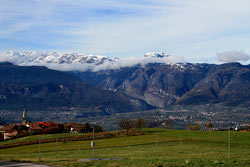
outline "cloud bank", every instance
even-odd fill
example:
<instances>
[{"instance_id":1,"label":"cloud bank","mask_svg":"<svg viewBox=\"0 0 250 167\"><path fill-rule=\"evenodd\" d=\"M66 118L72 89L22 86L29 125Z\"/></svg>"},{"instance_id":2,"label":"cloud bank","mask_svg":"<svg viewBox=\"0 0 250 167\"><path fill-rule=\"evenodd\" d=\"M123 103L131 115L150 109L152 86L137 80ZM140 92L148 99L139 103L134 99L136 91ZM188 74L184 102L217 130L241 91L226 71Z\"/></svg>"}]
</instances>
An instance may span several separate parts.
<instances>
[{"instance_id":1,"label":"cloud bank","mask_svg":"<svg viewBox=\"0 0 250 167\"><path fill-rule=\"evenodd\" d=\"M158 58L147 58L143 57L141 58L135 57L125 58L121 58L117 60L114 62L106 62L98 66L96 66L91 70L93 71L97 71L109 69L119 69L125 67L132 67L136 65L138 65L145 66L146 64L153 63L159 63L170 64L183 63L185 62L184 58L180 57L168 56L170 57Z\"/></svg>"},{"instance_id":2,"label":"cloud bank","mask_svg":"<svg viewBox=\"0 0 250 167\"><path fill-rule=\"evenodd\" d=\"M70 53L48 52L40 52L42 51L33 52L25 51L21 52L11 51L4 53L0 53L0 62L10 62L17 65L24 66L45 66L51 69L63 71L94 71L94 72L103 70L114 69L118 69L126 67L130 67L138 65L144 66L150 63L161 63L168 64L185 63L185 59L181 57L170 56L166 54L167 56L159 58L155 57L140 57L118 58L110 58L105 56L95 55L89 55L74 53Z\"/></svg>"},{"instance_id":3,"label":"cloud bank","mask_svg":"<svg viewBox=\"0 0 250 167\"><path fill-rule=\"evenodd\" d=\"M217 53L217 57L220 63L221 62L227 63L232 62L245 62L249 60L250 58L250 56L247 54L241 51L237 51L233 50L232 51L228 51Z\"/></svg>"},{"instance_id":4,"label":"cloud bank","mask_svg":"<svg viewBox=\"0 0 250 167\"><path fill-rule=\"evenodd\" d=\"M90 64L83 64L79 63L69 64L65 64L45 63L33 63L30 65L41 66L45 66L51 69L63 71L90 71L95 72L103 70L116 70L122 68L128 67L132 67L138 65L144 66L150 63L162 63L167 64L184 63L184 60L180 58L161 58L163 59L155 58L139 58L133 57L135 58L122 58L113 62L111 62L107 61L102 64L98 65Z\"/></svg>"}]
</instances>

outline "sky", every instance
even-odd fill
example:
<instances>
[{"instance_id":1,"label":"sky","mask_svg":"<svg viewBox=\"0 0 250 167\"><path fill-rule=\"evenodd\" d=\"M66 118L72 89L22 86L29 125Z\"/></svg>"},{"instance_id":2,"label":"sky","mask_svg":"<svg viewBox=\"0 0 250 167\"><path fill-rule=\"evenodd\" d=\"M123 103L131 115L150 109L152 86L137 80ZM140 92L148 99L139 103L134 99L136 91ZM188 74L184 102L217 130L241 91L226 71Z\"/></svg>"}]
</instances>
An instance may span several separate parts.
<instances>
[{"instance_id":1,"label":"sky","mask_svg":"<svg viewBox=\"0 0 250 167\"><path fill-rule=\"evenodd\" d=\"M238 61L249 64L250 44L250 12L249 8L250 4L250 0L208 0L210 1L199 0L91 0L0 0L0 52L6 52L11 50L22 51L45 51L74 52L89 54L97 54L112 57L119 57L123 58L132 57L141 57L148 52L164 52L174 56L183 58L187 61L194 62L214 63L223 62Z\"/></svg>"}]
</instances>

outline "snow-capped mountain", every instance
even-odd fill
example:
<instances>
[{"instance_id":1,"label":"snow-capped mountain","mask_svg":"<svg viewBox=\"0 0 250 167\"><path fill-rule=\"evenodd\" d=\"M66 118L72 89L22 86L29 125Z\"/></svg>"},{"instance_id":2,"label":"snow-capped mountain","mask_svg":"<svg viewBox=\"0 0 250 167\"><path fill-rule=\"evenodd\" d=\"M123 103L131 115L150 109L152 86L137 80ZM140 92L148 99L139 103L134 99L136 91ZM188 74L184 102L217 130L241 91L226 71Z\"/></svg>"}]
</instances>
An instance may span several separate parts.
<instances>
[{"instance_id":1,"label":"snow-capped mountain","mask_svg":"<svg viewBox=\"0 0 250 167\"><path fill-rule=\"evenodd\" d=\"M42 52L38 51L34 52L25 51L19 52L14 51L10 51L4 54L8 61L18 65L23 65L42 64L50 63L61 64L80 64L78 63L85 64L91 64L98 65L102 64L106 61L114 61L113 59L106 57L108 56L92 55L87 55L76 53L67 53L63 54L58 52Z\"/></svg>"},{"instance_id":2,"label":"snow-capped mountain","mask_svg":"<svg viewBox=\"0 0 250 167\"><path fill-rule=\"evenodd\" d=\"M182 62L182 60L176 57L163 53L154 52L146 53L144 57L143 56L139 57L120 58L114 57L116 58L110 58L106 56L94 55L89 55L77 53L67 53L53 52L37 51L33 52L29 51L10 51L5 53L0 53L0 62L9 62L17 65L24 66L29 66L33 65L38 66L45 66L51 69L63 71L98 71L110 69L119 69L125 67L132 67L137 65L141 65L143 66L150 63L176 64L177 63Z\"/></svg>"},{"instance_id":3,"label":"snow-capped mountain","mask_svg":"<svg viewBox=\"0 0 250 167\"><path fill-rule=\"evenodd\" d=\"M158 58L165 58L171 56L165 53L154 52L150 52L148 53L147 53L143 56L145 57Z\"/></svg>"},{"instance_id":4,"label":"snow-capped mountain","mask_svg":"<svg viewBox=\"0 0 250 167\"><path fill-rule=\"evenodd\" d=\"M27 51L23 51L19 52L15 51L9 51L4 54L4 55L7 59L13 63L20 65L25 65L42 63L46 63L67 64L73 64L77 63L86 64L91 64L98 65L102 64L107 61L110 62L121 60L122 59L117 58L113 58L113 59L106 56L94 55L88 55L76 53L63 53L65 54L58 52L49 52L37 51L33 52ZM165 58L170 56L169 54L163 53L153 52L149 52L144 55L145 58Z\"/></svg>"}]
</instances>

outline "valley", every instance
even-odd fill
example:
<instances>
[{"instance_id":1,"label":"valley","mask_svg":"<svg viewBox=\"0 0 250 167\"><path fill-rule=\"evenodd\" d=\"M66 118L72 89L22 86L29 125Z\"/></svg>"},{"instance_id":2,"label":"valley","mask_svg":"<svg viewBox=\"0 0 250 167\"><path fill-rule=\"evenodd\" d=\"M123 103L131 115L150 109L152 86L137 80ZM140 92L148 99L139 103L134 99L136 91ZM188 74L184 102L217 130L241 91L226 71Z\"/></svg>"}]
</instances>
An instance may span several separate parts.
<instances>
[{"instance_id":1,"label":"valley","mask_svg":"<svg viewBox=\"0 0 250 167\"><path fill-rule=\"evenodd\" d=\"M212 105L207 105L192 105L186 106L180 105L168 106L170 107L143 111L136 111L132 112L120 113L119 112L110 114L98 111L92 110L91 111L78 108L73 108L70 110L66 109L36 110L31 110L27 111L27 117L28 121L35 122L43 120L44 121L54 121L59 123L76 122L82 123L89 122L87 123L97 124L101 126L106 130L118 130L119 128L118 124L120 120L124 118L128 118L134 120L141 118L145 119L147 127L155 127L157 123L161 123L165 119L171 119L171 125L167 128L178 129L187 129L187 125L193 124L197 121L201 123L201 129L204 129L207 122L210 121L212 122L214 128L219 130L226 129L229 127L239 127L245 124L249 124L250 112L249 114L250 107L226 107L220 104ZM18 111L4 111L0 111L1 119L0 121L4 123L16 123L21 121L22 116L22 112Z\"/></svg>"},{"instance_id":2,"label":"valley","mask_svg":"<svg viewBox=\"0 0 250 167\"><path fill-rule=\"evenodd\" d=\"M216 128L221 129L231 126L235 127L249 123L250 86L250 66L237 63L216 64L180 63L167 62L171 56L164 53L151 53L142 58L140 63L136 63L132 66L124 66L116 67L125 59L111 59L107 57L92 55L50 53L46 52L9 52L9 57L21 57L23 61L10 63L5 62L0 64L0 104L1 114L0 121L6 124L20 122L20 116L24 108L28 111L29 118L30 122L41 121L74 122L92 122L100 124L107 130L114 129L118 129L117 124L121 119L126 118L134 119L141 117L147 120L149 125L165 119L172 119L172 128L177 129L186 129L188 124L193 124L198 121L203 125L210 120ZM51 69L49 64L53 65L57 64L61 69L60 71ZM64 65L77 67L72 71L68 69L65 72ZM93 69L82 69L87 66ZM103 66L109 64L106 70ZM81 69L77 66L81 64Z\"/></svg>"}]
</instances>

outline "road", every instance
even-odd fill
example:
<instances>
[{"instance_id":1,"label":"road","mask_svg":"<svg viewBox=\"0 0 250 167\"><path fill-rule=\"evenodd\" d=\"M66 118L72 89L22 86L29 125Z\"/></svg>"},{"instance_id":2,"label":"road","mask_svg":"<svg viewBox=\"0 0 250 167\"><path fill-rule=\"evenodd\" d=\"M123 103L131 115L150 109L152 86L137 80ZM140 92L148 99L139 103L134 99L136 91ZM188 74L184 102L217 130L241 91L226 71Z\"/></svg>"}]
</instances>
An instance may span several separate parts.
<instances>
[{"instance_id":1,"label":"road","mask_svg":"<svg viewBox=\"0 0 250 167\"><path fill-rule=\"evenodd\" d=\"M14 162L0 161L0 166L3 167L52 167L50 166L39 164L30 163L24 162Z\"/></svg>"}]
</instances>

